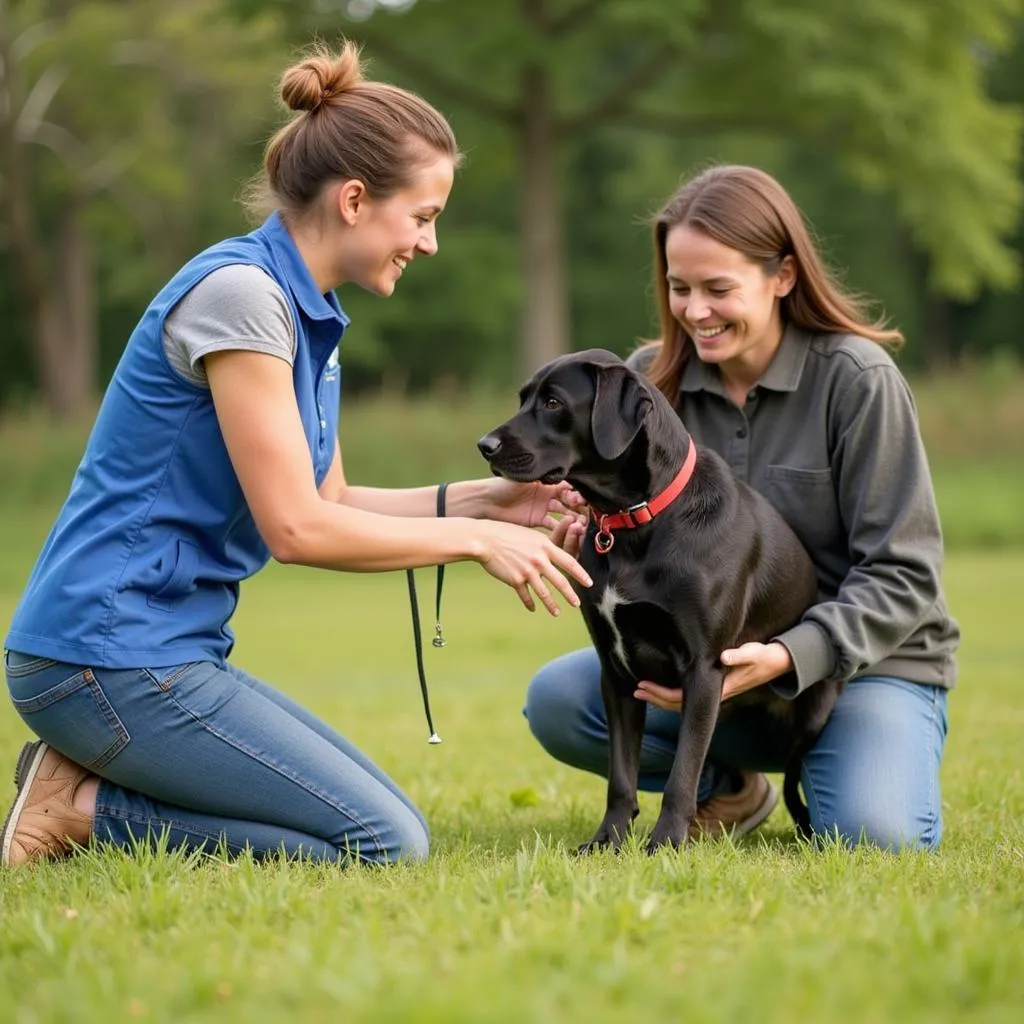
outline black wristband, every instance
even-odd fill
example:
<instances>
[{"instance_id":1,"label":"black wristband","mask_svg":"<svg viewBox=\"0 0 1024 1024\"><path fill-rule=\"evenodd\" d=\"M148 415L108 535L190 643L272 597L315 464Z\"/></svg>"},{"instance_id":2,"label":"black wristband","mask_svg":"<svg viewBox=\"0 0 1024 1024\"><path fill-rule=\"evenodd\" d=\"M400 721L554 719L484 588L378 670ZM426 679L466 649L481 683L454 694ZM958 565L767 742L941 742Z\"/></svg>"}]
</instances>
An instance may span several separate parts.
<instances>
[{"instance_id":1,"label":"black wristband","mask_svg":"<svg viewBox=\"0 0 1024 1024\"><path fill-rule=\"evenodd\" d=\"M436 501L436 513L437 517L442 518L446 516L446 493L448 486L448 482L443 482L438 485Z\"/></svg>"}]
</instances>

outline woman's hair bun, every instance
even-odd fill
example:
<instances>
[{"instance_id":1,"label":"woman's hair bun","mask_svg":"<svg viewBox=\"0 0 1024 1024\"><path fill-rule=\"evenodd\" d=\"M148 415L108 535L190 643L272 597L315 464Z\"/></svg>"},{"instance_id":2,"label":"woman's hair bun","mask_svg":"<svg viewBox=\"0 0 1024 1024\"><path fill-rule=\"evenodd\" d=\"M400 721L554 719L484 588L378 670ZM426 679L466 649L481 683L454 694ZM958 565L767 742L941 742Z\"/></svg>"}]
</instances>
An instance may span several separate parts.
<instances>
[{"instance_id":1,"label":"woman's hair bun","mask_svg":"<svg viewBox=\"0 0 1024 1024\"><path fill-rule=\"evenodd\" d=\"M320 45L301 61L286 70L282 77L280 90L283 102L290 110L311 112L318 109L332 98L350 90L362 80L361 62L358 48L354 42L346 40L340 54L335 54Z\"/></svg>"}]
</instances>

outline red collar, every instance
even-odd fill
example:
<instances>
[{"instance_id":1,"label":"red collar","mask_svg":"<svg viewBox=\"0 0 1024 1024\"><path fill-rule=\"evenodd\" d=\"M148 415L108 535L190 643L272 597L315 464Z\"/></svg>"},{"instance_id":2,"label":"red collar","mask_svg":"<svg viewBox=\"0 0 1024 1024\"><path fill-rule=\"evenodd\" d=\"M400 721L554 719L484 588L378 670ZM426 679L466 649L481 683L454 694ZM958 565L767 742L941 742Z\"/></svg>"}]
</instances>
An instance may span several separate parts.
<instances>
[{"instance_id":1,"label":"red collar","mask_svg":"<svg viewBox=\"0 0 1024 1024\"><path fill-rule=\"evenodd\" d=\"M666 489L649 501L644 502L617 513L604 514L591 506L591 513L597 517L598 530L593 541L598 554L606 554L613 547L614 539L611 531L620 528L634 529L649 522L682 493L690 480L696 463L696 446L690 437L688 452L682 468Z\"/></svg>"}]
</instances>

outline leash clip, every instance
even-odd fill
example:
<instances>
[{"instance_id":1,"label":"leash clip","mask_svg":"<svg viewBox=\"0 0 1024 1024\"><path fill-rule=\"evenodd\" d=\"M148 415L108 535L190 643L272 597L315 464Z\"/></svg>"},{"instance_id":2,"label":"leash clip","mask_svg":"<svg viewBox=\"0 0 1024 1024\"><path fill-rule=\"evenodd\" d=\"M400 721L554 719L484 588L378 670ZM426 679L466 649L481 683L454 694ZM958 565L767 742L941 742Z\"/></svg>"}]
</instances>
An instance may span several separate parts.
<instances>
[{"instance_id":1,"label":"leash clip","mask_svg":"<svg viewBox=\"0 0 1024 1024\"><path fill-rule=\"evenodd\" d=\"M603 527L603 516L602 521L594 538L594 544L596 552L602 555L606 554L612 549L614 542L614 535Z\"/></svg>"},{"instance_id":2,"label":"leash clip","mask_svg":"<svg viewBox=\"0 0 1024 1024\"><path fill-rule=\"evenodd\" d=\"M447 645L442 633L442 627L440 622L435 623L435 636L433 637L431 642L433 647L438 648L442 648Z\"/></svg>"}]
</instances>

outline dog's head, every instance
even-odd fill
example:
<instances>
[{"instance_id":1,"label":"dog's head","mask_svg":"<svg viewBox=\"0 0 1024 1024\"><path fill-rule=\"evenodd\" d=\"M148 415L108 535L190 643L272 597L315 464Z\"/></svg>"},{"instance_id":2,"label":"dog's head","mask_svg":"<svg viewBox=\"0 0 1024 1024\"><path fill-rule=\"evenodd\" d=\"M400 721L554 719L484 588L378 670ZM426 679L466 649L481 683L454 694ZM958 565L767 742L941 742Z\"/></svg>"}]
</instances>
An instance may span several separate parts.
<instances>
[{"instance_id":1,"label":"dog's head","mask_svg":"<svg viewBox=\"0 0 1024 1024\"><path fill-rule=\"evenodd\" d=\"M625 454L640 431L654 404L648 383L613 353L598 348L561 357L543 366L520 391L520 409L513 417L481 438L477 445L495 474L519 481L540 481L548 483L574 479L579 473L598 472Z\"/></svg>"}]
</instances>

